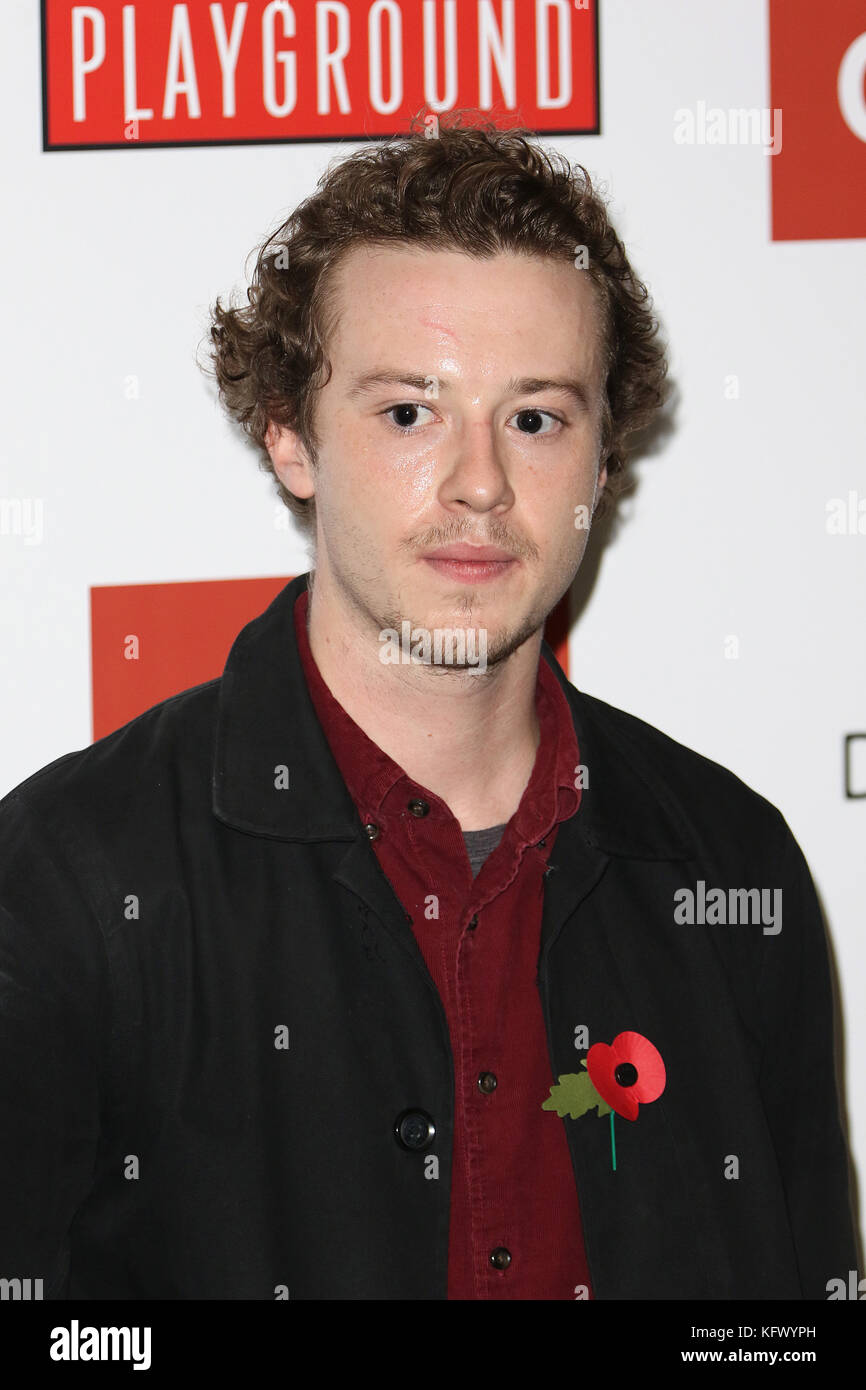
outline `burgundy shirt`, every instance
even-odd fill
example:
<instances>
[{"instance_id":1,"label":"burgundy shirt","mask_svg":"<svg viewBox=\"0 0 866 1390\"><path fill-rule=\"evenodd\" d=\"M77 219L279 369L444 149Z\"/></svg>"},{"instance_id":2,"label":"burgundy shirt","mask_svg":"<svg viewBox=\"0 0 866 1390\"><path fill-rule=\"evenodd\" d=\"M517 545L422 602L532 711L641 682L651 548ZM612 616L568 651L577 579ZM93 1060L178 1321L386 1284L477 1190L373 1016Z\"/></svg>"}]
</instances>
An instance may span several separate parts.
<instances>
[{"instance_id":1,"label":"burgundy shirt","mask_svg":"<svg viewBox=\"0 0 866 1390\"><path fill-rule=\"evenodd\" d=\"M541 738L532 773L517 810L474 881L460 825L444 801L412 779L360 729L330 693L312 656L306 626L308 593L295 602L295 624L299 649L314 709L383 870L410 919L417 943L444 1005L454 1058L455 1106L448 1267L448 1299L569 1299L592 1297L575 1181L564 1124L555 1112L541 1110L554 1082L536 977L539 952L545 869L560 822L577 813L582 792L574 784L580 754L569 706L545 659L540 659L536 699Z\"/></svg>"}]
</instances>

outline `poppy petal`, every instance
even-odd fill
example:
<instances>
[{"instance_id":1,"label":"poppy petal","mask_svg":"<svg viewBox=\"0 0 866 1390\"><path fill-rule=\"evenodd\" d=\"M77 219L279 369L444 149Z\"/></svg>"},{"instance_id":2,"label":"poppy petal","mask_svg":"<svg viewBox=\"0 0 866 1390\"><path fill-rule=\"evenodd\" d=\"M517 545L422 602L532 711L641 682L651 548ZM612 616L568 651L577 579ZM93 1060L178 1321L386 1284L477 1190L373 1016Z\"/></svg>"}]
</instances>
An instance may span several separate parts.
<instances>
[{"instance_id":1,"label":"poppy petal","mask_svg":"<svg viewBox=\"0 0 866 1390\"><path fill-rule=\"evenodd\" d=\"M589 1049L586 1059L586 1067L593 1085L606 1103L618 1114L624 1118L634 1120L638 1117L638 1098L633 1094L635 1087L625 1088L615 1080L615 1067L624 1059L617 1056L613 1046L603 1043L596 1043Z\"/></svg>"},{"instance_id":2,"label":"poppy petal","mask_svg":"<svg viewBox=\"0 0 866 1390\"><path fill-rule=\"evenodd\" d=\"M652 1102L660 1096L664 1090L666 1082L666 1070L660 1053L647 1038L636 1032L629 1031L621 1033L613 1040L612 1049L616 1057L616 1064L629 1061L638 1072L638 1079L630 1090L636 1101L640 1103Z\"/></svg>"}]
</instances>

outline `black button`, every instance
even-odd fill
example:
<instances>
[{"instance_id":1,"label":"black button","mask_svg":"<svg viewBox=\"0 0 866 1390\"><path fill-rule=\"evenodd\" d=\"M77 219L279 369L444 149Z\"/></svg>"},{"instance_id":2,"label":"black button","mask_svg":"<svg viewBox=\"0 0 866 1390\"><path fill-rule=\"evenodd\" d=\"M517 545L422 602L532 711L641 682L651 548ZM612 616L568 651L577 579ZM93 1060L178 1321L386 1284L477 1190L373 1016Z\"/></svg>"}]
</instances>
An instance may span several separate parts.
<instances>
[{"instance_id":1,"label":"black button","mask_svg":"<svg viewBox=\"0 0 866 1390\"><path fill-rule=\"evenodd\" d=\"M496 1269L505 1269L510 1265L512 1258L510 1251L504 1247L497 1247L490 1253L490 1262Z\"/></svg>"},{"instance_id":2,"label":"black button","mask_svg":"<svg viewBox=\"0 0 866 1390\"><path fill-rule=\"evenodd\" d=\"M407 1110L398 1115L394 1127L396 1140L403 1148L412 1151L418 1151L428 1147L435 1136L435 1126L429 1114L419 1110Z\"/></svg>"},{"instance_id":3,"label":"black button","mask_svg":"<svg viewBox=\"0 0 866 1390\"><path fill-rule=\"evenodd\" d=\"M498 1082L496 1075L494 1073L485 1071L481 1073L478 1078L478 1085L483 1094L490 1094L496 1089Z\"/></svg>"},{"instance_id":4,"label":"black button","mask_svg":"<svg viewBox=\"0 0 866 1390\"><path fill-rule=\"evenodd\" d=\"M478 918L475 914L470 921L468 925L468 929L476 929L478 922Z\"/></svg>"},{"instance_id":5,"label":"black button","mask_svg":"<svg viewBox=\"0 0 866 1390\"><path fill-rule=\"evenodd\" d=\"M409 800L408 807L409 812L416 818L423 818L430 812L430 806L426 801L419 799Z\"/></svg>"},{"instance_id":6,"label":"black button","mask_svg":"<svg viewBox=\"0 0 866 1390\"><path fill-rule=\"evenodd\" d=\"M371 841L379 838L380 830L379 826L373 823L367 823L365 826L366 833Z\"/></svg>"},{"instance_id":7,"label":"black button","mask_svg":"<svg viewBox=\"0 0 866 1390\"><path fill-rule=\"evenodd\" d=\"M615 1069L614 1074L615 1079L620 1086L627 1087L634 1085L638 1078L638 1072L634 1065L628 1062L619 1064Z\"/></svg>"}]
</instances>

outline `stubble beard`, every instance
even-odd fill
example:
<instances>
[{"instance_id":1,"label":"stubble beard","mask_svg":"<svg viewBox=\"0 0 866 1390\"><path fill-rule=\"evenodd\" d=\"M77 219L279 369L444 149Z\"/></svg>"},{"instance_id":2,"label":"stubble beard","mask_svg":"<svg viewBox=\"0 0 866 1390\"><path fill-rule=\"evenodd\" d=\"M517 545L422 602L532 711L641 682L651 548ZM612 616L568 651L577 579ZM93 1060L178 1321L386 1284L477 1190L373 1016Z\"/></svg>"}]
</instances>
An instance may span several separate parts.
<instances>
[{"instance_id":1,"label":"stubble beard","mask_svg":"<svg viewBox=\"0 0 866 1390\"><path fill-rule=\"evenodd\" d=\"M461 628L468 633L473 627L486 633L485 667L487 672L500 666L522 646L544 624L546 613L530 613L517 627L504 624L492 630L472 616L479 606L478 596L474 591L468 590L460 594L451 605L451 612L433 628L427 627L427 621L418 619L397 605L389 606L383 613L380 630L390 629L398 634L402 633L402 624L408 621L411 625L411 631L430 631ZM474 661L440 662L432 668L445 673L459 674L470 670L480 675L485 673ZM474 647L477 654L479 645L477 640Z\"/></svg>"},{"instance_id":2,"label":"stubble beard","mask_svg":"<svg viewBox=\"0 0 866 1390\"><path fill-rule=\"evenodd\" d=\"M483 611L496 591L486 586L482 592L467 587L443 596L440 602L447 615L443 620L437 616L439 630L449 628L469 630L475 627L486 634L485 670L489 671L502 666L544 623L547 614L540 611L530 613L516 626L506 622L493 630L475 616L479 609ZM403 550L411 557L416 557L422 550L465 540L475 529L470 520L430 528L404 545ZM492 521L485 528L484 542L501 546L516 558L531 565L540 559L540 551L533 543L514 534L507 526ZM400 604L392 601L388 606L390 615L384 624L399 634L402 622L410 621L413 630L427 626L410 615L405 607L397 614ZM483 674L476 663L467 662L439 663L436 669L457 674L469 670ZM431 595L426 601L432 607L436 601Z\"/></svg>"}]
</instances>

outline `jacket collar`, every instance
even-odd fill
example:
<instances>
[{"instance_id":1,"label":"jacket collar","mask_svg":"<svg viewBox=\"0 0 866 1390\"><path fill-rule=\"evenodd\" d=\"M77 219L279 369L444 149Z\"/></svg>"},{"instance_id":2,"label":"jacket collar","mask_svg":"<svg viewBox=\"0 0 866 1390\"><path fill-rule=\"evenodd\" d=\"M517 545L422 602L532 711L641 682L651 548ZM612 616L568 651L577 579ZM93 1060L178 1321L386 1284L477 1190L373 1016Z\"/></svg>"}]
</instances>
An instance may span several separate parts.
<instances>
[{"instance_id":1,"label":"jacket collar","mask_svg":"<svg viewBox=\"0 0 866 1390\"><path fill-rule=\"evenodd\" d=\"M295 635L293 613L295 600L308 583L305 574L288 583L261 615L243 628L231 649L219 687L212 789L214 815L227 826L264 837L303 842L356 840L363 834L357 811L331 753L310 698ZM646 740L639 737L640 722L594 698L586 696L567 680L546 642L541 652L561 684L572 711L583 766L587 768L588 778L577 815L568 824L590 846L612 855L649 859L681 859L692 855L693 839L684 810L659 765L649 760Z\"/></svg>"}]
</instances>

